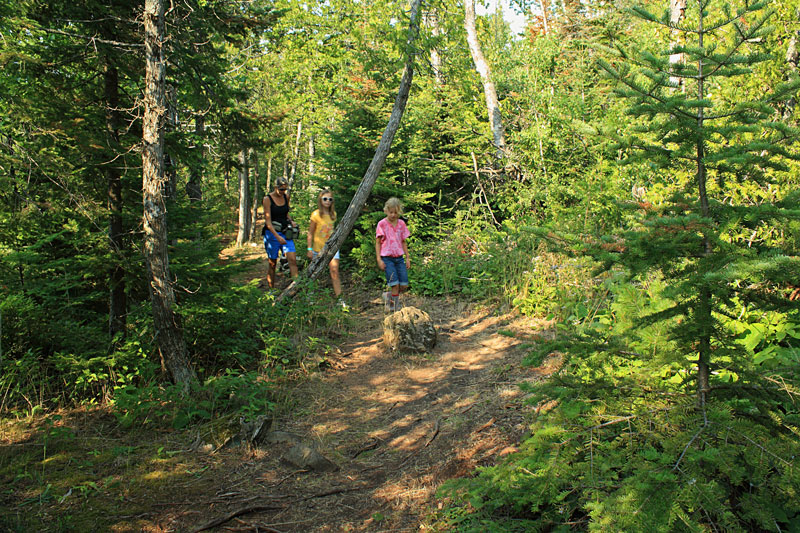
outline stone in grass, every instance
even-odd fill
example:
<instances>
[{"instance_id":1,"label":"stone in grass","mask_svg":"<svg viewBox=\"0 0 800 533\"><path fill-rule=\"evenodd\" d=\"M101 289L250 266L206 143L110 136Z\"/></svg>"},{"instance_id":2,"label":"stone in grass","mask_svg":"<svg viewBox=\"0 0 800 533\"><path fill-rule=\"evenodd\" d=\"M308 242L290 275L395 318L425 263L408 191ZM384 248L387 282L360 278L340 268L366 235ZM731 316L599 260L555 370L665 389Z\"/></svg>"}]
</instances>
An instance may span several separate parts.
<instances>
[{"instance_id":1,"label":"stone in grass","mask_svg":"<svg viewBox=\"0 0 800 533\"><path fill-rule=\"evenodd\" d=\"M231 414L212 421L201 428L198 432L196 439L192 445L192 449L210 453L226 447L243 444L259 445L264 441L272 422L271 418L264 415L258 416L251 420Z\"/></svg>"},{"instance_id":2,"label":"stone in grass","mask_svg":"<svg viewBox=\"0 0 800 533\"><path fill-rule=\"evenodd\" d=\"M401 352L411 352L422 353L430 351L436 344L437 338L437 331L429 315L425 312L415 307L406 307L386 317L383 324L384 330L383 338L385 346L392 351Z\"/></svg>"}]
</instances>

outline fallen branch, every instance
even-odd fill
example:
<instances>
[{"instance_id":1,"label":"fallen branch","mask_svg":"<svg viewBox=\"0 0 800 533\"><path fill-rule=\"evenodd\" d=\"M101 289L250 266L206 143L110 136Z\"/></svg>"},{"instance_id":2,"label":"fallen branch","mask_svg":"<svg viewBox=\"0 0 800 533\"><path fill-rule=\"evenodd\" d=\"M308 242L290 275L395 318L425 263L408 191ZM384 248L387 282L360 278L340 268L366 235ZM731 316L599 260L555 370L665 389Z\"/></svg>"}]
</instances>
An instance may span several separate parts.
<instances>
[{"instance_id":1,"label":"fallen branch","mask_svg":"<svg viewBox=\"0 0 800 533\"><path fill-rule=\"evenodd\" d=\"M284 506L266 505L256 505L254 506L250 506L244 507L232 512L227 515L214 520L194 530L194 533L198 533L218 526L227 522L238 516L255 512L281 510L285 508Z\"/></svg>"},{"instance_id":2,"label":"fallen branch","mask_svg":"<svg viewBox=\"0 0 800 533\"><path fill-rule=\"evenodd\" d=\"M434 428L433 433L430 438L429 438L425 444L425 448L426 447L431 444L431 443L439 433L441 419L437 419Z\"/></svg>"},{"instance_id":3,"label":"fallen branch","mask_svg":"<svg viewBox=\"0 0 800 533\"><path fill-rule=\"evenodd\" d=\"M475 430L473 431L476 433L488 428L496 422L496 418L492 417L490 420L479 427Z\"/></svg>"}]
</instances>

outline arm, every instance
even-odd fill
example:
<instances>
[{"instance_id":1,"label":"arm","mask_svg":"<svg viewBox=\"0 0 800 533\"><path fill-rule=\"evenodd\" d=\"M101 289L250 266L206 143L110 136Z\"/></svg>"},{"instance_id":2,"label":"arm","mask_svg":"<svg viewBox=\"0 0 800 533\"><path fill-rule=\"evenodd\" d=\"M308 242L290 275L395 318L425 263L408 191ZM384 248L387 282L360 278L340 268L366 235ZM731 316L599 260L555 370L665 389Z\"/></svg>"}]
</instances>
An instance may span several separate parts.
<instances>
[{"instance_id":1,"label":"arm","mask_svg":"<svg viewBox=\"0 0 800 533\"><path fill-rule=\"evenodd\" d=\"M316 227L316 223L312 218L309 223L309 226L307 234L307 256L310 260L313 256L313 235L315 231Z\"/></svg>"},{"instance_id":2,"label":"arm","mask_svg":"<svg viewBox=\"0 0 800 533\"><path fill-rule=\"evenodd\" d=\"M402 242L402 246L404 253L406 268L409 269L410 267L410 259L407 245L407 241L404 239Z\"/></svg>"},{"instance_id":3,"label":"arm","mask_svg":"<svg viewBox=\"0 0 800 533\"><path fill-rule=\"evenodd\" d=\"M379 267L381 270L385 270L385 265L382 259L380 254L381 244L381 237L376 237L376 246L375 244L376 252L376 257L377 263Z\"/></svg>"}]
</instances>

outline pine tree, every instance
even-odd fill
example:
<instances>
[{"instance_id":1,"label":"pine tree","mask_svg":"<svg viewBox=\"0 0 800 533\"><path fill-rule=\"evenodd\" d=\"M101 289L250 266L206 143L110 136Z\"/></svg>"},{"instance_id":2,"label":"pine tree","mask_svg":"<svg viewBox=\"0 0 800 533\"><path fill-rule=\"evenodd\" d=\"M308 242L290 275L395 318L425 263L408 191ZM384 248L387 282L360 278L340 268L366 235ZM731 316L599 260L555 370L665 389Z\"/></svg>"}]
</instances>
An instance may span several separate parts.
<instances>
[{"instance_id":1,"label":"pine tree","mask_svg":"<svg viewBox=\"0 0 800 533\"><path fill-rule=\"evenodd\" d=\"M760 46L770 29L766 24L773 13L768 7L769 2L742 3L734 10L731 4L700 0L688 3L684 21L671 20L669 9L659 18L642 8L634 8L634 14L679 36L669 49L659 54L645 51L633 55L621 49L619 63L601 62L602 68L619 83L618 94L630 102L629 113L637 122L633 133L619 144L632 155L629 159L649 162L666 183L677 178L680 185L673 195L654 207L646 204L643 225L625 236L626 245L621 257L606 259L623 264L631 273L659 272L669 284L668 297L675 303L649 320L676 319L672 333L682 349L676 356L685 363L689 355L700 408L705 408L712 390L722 383L713 375L724 366L735 372L749 366L748 353L728 340L723 318L751 305L767 308L792 306L780 293L791 280L791 273L799 271L798 258L782 253L779 242L754 242L748 236L772 224L782 223L799 215L787 196L769 204L745 197L735 202L731 193L753 184L764 188L779 181L787 169L786 162L797 156L788 148L797 138L797 131L781 121L777 107L800 87L797 81L786 82L769 94L747 101L724 96L723 88L734 88L760 63L770 58ZM682 63L669 60L678 53L683 55Z\"/></svg>"}]
</instances>

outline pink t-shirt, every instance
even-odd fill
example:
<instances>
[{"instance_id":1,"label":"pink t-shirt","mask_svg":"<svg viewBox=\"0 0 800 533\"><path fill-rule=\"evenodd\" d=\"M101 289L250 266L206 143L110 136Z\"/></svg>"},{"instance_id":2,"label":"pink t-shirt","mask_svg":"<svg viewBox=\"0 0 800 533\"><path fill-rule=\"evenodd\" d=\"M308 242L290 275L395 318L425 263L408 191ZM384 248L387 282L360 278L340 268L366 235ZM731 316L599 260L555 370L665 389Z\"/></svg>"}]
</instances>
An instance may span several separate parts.
<instances>
[{"instance_id":1,"label":"pink t-shirt","mask_svg":"<svg viewBox=\"0 0 800 533\"><path fill-rule=\"evenodd\" d=\"M396 226L392 226L387 217L378 222L376 233L376 237L381 239L380 256L399 257L404 255L402 243L411 235L404 221L399 218Z\"/></svg>"}]
</instances>

